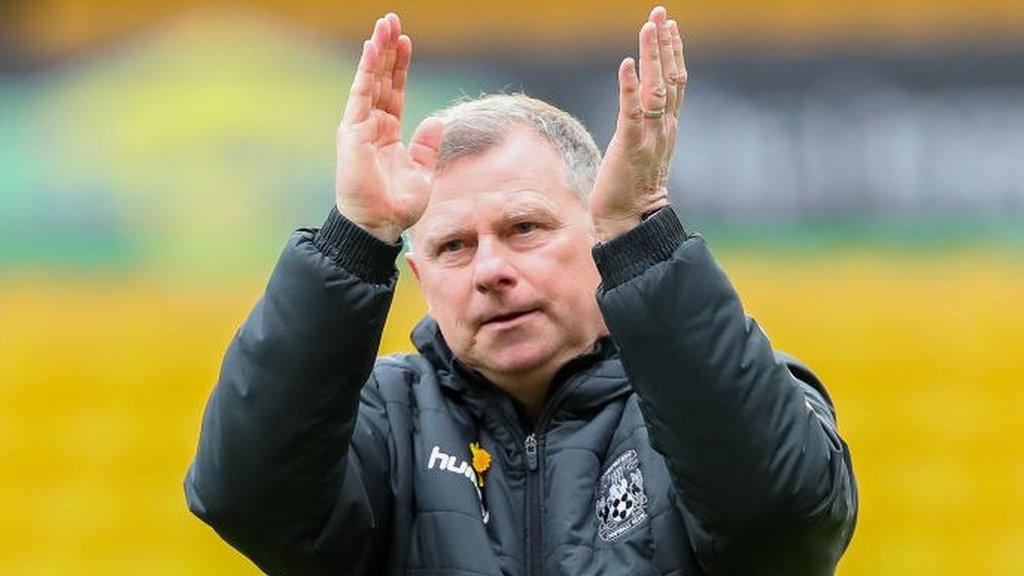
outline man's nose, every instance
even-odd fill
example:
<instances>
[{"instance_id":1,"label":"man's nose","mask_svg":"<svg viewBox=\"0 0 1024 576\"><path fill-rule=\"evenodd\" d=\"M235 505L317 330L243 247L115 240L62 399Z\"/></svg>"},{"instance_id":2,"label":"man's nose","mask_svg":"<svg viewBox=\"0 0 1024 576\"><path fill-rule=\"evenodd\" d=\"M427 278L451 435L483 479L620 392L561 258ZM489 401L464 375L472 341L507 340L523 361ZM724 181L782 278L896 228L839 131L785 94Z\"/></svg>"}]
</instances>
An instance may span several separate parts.
<instances>
[{"instance_id":1,"label":"man's nose","mask_svg":"<svg viewBox=\"0 0 1024 576\"><path fill-rule=\"evenodd\" d=\"M505 290L514 287L517 282L517 274L516 270L509 261L505 252L499 244L489 239L481 239L478 243L474 261L474 283L476 290L482 293Z\"/></svg>"}]
</instances>

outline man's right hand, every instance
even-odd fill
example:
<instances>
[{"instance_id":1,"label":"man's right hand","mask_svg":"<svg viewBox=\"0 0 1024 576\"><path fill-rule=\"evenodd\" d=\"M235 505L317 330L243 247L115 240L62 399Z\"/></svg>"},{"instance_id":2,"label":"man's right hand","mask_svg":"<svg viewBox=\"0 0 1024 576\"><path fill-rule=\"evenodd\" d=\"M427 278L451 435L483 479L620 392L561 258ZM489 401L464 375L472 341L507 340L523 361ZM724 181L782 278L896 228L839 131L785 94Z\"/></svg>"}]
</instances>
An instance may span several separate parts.
<instances>
[{"instance_id":1,"label":"man's right hand","mask_svg":"<svg viewBox=\"0 0 1024 576\"><path fill-rule=\"evenodd\" d=\"M428 202L433 172L441 143L444 123L438 118L427 118L417 128L407 149L402 142L400 131L406 84L412 49L410 37L401 33L401 24L398 16L390 12L386 17L377 19L371 39L365 42L343 117L337 133L336 202L338 212L382 241L393 243L420 218Z\"/></svg>"}]
</instances>

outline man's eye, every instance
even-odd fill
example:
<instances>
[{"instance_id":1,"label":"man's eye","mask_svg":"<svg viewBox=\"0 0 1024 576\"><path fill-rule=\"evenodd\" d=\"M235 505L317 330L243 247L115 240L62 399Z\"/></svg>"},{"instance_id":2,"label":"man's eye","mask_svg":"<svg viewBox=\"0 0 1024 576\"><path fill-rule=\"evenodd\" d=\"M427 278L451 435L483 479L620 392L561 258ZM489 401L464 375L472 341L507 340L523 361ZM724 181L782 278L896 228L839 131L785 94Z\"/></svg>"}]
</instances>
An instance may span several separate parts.
<instances>
[{"instance_id":1,"label":"man's eye","mask_svg":"<svg viewBox=\"0 0 1024 576\"><path fill-rule=\"evenodd\" d=\"M514 225L514 229L516 233L522 234L530 232L537 228L537 224L533 222L521 222Z\"/></svg>"},{"instance_id":2,"label":"man's eye","mask_svg":"<svg viewBox=\"0 0 1024 576\"><path fill-rule=\"evenodd\" d=\"M441 244L438 248L438 253L443 253L456 251L462 248L464 245L463 241L459 240L451 240Z\"/></svg>"}]
</instances>

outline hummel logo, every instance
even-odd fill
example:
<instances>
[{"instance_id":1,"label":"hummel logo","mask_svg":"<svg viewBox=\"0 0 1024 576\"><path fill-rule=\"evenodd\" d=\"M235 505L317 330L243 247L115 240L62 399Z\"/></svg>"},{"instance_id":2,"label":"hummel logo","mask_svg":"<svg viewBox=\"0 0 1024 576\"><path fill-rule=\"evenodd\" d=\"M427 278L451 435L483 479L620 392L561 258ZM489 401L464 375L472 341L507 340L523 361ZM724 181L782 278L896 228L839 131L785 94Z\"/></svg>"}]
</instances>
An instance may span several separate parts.
<instances>
[{"instance_id":1,"label":"hummel logo","mask_svg":"<svg viewBox=\"0 0 1024 576\"><path fill-rule=\"evenodd\" d=\"M463 461L457 465L457 458L441 452L439 446L434 445L428 464L428 470L434 468L437 463L438 469L445 470L464 476L475 484L476 480L475 472L468 462Z\"/></svg>"},{"instance_id":2,"label":"hummel logo","mask_svg":"<svg viewBox=\"0 0 1024 576\"><path fill-rule=\"evenodd\" d=\"M480 501L482 519L486 525L489 520L489 513L484 506L483 495L478 484L475 469L466 461L458 462L456 456L443 453L436 444L431 451L427 469L430 470L435 468L454 473L467 478L472 484Z\"/></svg>"}]
</instances>

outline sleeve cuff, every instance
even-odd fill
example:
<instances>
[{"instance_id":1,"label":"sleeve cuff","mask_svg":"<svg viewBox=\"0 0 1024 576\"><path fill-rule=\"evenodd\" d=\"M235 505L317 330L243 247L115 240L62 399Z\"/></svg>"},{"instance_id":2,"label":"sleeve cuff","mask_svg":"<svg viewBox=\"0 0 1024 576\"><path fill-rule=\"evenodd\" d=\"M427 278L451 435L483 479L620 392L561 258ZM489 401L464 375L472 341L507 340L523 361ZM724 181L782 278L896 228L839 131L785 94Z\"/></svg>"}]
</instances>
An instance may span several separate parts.
<instances>
[{"instance_id":1,"label":"sleeve cuff","mask_svg":"<svg viewBox=\"0 0 1024 576\"><path fill-rule=\"evenodd\" d=\"M402 248L401 242L389 244L375 237L340 214L336 207L332 207L324 225L314 234L313 243L321 252L343 269L364 281L376 284L386 284L396 272L395 261Z\"/></svg>"},{"instance_id":2,"label":"sleeve cuff","mask_svg":"<svg viewBox=\"0 0 1024 576\"><path fill-rule=\"evenodd\" d=\"M667 260L688 236L671 206L664 206L633 229L606 243L598 243L591 250L605 289L611 289L634 278L656 263Z\"/></svg>"}]
</instances>

